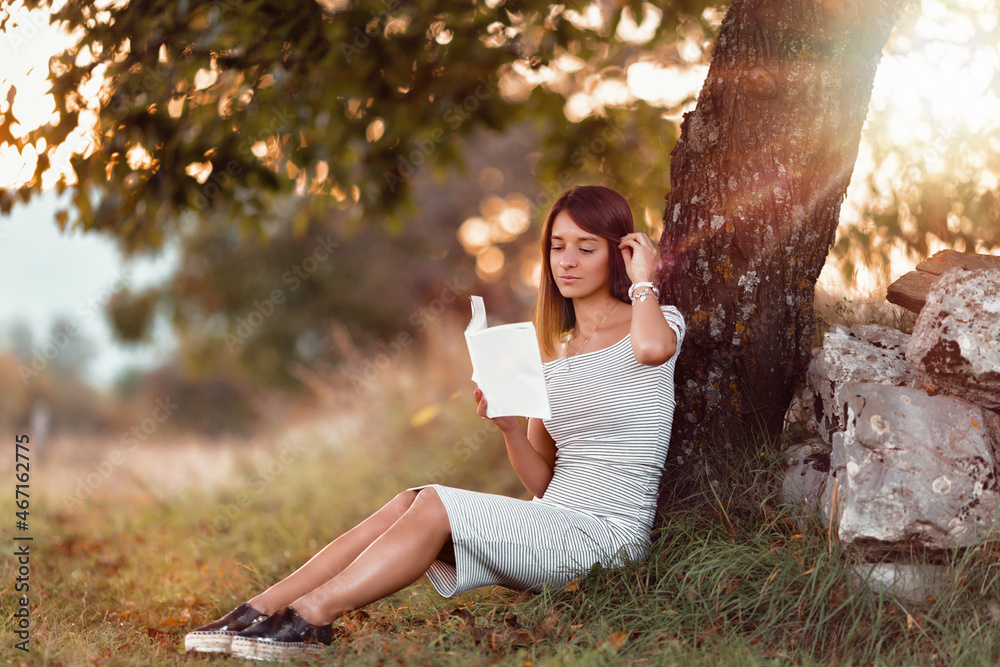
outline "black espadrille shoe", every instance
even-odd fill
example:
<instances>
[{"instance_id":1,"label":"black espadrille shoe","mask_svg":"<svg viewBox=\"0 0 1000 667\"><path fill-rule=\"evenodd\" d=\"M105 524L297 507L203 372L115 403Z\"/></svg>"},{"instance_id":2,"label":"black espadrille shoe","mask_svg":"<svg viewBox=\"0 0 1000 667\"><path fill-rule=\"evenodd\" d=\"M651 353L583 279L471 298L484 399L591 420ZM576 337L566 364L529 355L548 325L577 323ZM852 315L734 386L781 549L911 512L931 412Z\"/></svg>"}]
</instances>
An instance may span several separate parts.
<instances>
[{"instance_id":1,"label":"black espadrille shoe","mask_svg":"<svg viewBox=\"0 0 1000 667\"><path fill-rule=\"evenodd\" d=\"M221 618L194 630L185 636L185 651L220 653L226 653L230 651L232 641L238 632L246 629L255 623L267 618L267 615L255 610L247 603L243 603Z\"/></svg>"},{"instance_id":2,"label":"black espadrille shoe","mask_svg":"<svg viewBox=\"0 0 1000 667\"><path fill-rule=\"evenodd\" d=\"M231 653L233 657L273 662L286 662L298 656L311 655L321 652L331 644L333 636L332 624L318 626L308 623L292 608L286 607L239 633L232 640Z\"/></svg>"}]
</instances>

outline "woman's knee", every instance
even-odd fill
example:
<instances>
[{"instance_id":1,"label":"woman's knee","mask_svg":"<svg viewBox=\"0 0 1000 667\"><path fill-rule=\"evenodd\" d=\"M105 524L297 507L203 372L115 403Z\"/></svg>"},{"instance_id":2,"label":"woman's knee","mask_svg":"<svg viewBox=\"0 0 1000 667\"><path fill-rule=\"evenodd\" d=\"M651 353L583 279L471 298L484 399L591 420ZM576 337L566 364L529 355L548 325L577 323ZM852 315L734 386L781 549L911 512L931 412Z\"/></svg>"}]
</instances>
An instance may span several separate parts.
<instances>
[{"instance_id":1,"label":"woman's knee","mask_svg":"<svg viewBox=\"0 0 1000 667\"><path fill-rule=\"evenodd\" d=\"M445 507L436 489L432 487L427 487L418 491L416 497L413 501L408 512L418 516L423 520L450 534L450 525Z\"/></svg>"},{"instance_id":2,"label":"woman's knee","mask_svg":"<svg viewBox=\"0 0 1000 667\"><path fill-rule=\"evenodd\" d=\"M396 495L383 509L391 511L397 519L408 511L418 496L418 492L414 490L406 490Z\"/></svg>"}]
</instances>

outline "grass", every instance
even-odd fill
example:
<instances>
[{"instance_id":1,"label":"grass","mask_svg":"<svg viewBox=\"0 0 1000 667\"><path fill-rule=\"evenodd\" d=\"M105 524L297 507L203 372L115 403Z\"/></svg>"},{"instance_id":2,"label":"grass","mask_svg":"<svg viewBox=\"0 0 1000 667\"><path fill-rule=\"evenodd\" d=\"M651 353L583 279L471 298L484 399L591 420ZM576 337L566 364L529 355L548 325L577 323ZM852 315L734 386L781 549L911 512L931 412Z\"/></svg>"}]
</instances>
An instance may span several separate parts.
<instances>
[{"instance_id":1,"label":"grass","mask_svg":"<svg viewBox=\"0 0 1000 667\"><path fill-rule=\"evenodd\" d=\"M924 665L996 665L1000 658L1000 542L987 542L953 556L946 564L947 580L934 599L916 603L873 591L856 575L854 557L832 546L822 522L792 515L775 500L783 462L777 446L765 446L751 459L733 464L704 505L669 515L649 560L614 571L595 569L571 585L529 597L494 587L475 590L451 600L441 599L425 581L343 619L333 646L319 662L354 665ZM216 617L298 566L328 541L401 490L437 474L445 484L524 496L505 459L501 438L475 417L465 384L468 376L462 353L442 344L428 365L403 360L386 369L370 393L350 391L348 384L327 397L350 422L331 417L248 444L246 462L226 482L167 495L114 488L121 469L86 503L70 507L43 493L32 505L31 654L14 649L13 595L6 588L0 661L5 664L100 665L233 664L229 657L186 657L181 650L186 631ZM45 486L49 463L34 472L33 489ZM5 583L16 577L12 558L3 561Z\"/></svg>"}]
</instances>

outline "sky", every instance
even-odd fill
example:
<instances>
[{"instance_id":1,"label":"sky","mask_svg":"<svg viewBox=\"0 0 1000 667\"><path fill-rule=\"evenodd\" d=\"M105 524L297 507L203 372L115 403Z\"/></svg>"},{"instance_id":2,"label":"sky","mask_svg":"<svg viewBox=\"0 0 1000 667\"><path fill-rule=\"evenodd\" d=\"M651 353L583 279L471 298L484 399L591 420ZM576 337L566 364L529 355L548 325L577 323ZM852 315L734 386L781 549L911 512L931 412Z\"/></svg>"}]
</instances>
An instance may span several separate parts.
<instances>
[{"instance_id":1,"label":"sky","mask_svg":"<svg viewBox=\"0 0 1000 667\"><path fill-rule=\"evenodd\" d=\"M79 232L62 233L53 220L61 202L54 191L48 191L28 204L15 206L10 216L0 217L0 338L9 339L10 327L19 321L32 330L33 348L44 354L45 345L52 342L49 334L53 324L60 316L78 324L81 334L96 345L96 353L88 368L88 378L101 387L108 387L119 372L132 366L150 367L167 358L175 342L169 330L161 321L154 331L154 344L137 348L116 344L102 309L113 294L123 289L139 289L165 279L176 263L176 253L169 250L154 258L142 258L129 262L124 261L114 242L107 237Z\"/></svg>"}]
</instances>

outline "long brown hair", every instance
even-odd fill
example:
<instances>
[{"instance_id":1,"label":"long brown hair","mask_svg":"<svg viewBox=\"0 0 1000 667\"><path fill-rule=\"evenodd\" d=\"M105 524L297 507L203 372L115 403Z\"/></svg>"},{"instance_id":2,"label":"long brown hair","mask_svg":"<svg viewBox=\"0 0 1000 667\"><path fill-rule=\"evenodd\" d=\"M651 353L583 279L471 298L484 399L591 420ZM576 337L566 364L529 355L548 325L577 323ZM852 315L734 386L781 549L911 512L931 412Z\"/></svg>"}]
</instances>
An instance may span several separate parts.
<instances>
[{"instance_id":1,"label":"long brown hair","mask_svg":"<svg viewBox=\"0 0 1000 667\"><path fill-rule=\"evenodd\" d=\"M553 277L550 259L552 226L559 213L566 211L577 225L587 232L604 238L608 242L610 267L607 282L611 295L623 302L629 303L628 292L630 283L618 245L622 237L634 232L633 218L627 201L615 191L603 186L588 185L573 187L562 194L554 203L546 218L540 241L542 260L542 272L533 318L541 350L547 357L554 354L556 344L562 335L571 330L577 324L573 301L562 296Z\"/></svg>"}]
</instances>

